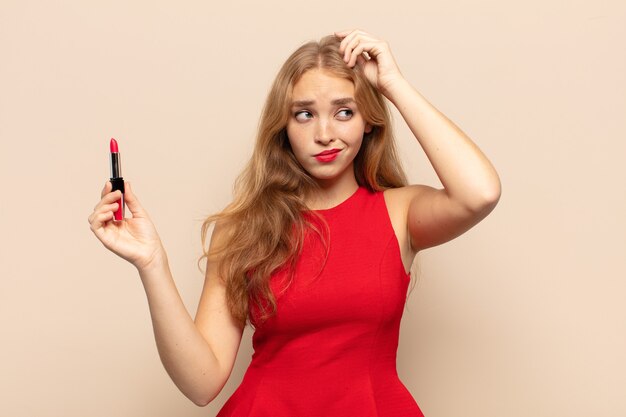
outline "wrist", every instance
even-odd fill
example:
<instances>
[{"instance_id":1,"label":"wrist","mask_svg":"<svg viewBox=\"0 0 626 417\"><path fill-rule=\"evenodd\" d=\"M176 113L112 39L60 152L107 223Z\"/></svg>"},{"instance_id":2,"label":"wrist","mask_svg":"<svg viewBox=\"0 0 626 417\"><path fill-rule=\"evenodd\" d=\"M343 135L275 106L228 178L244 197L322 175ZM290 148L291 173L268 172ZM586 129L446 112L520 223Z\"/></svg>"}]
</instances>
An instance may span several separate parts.
<instances>
[{"instance_id":1,"label":"wrist","mask_svg":"<svg viewBox=\"0 0 626 417\"><path fill-rule=\"evenodd\" d=\"M379 89L381 93L388 99L393 102L396 97L412 87L405 78L400 74L396 76L392 77L380 83Z\"/></svg>"},{"instance_id":2,"label":"wrist","mask_svg":"<svg viewBox=\"0 0 626 417\"><path fill-rule=\"evenodd\" d=\"M147 260L137 264L135 266L140 274L141 276L146 275L169 268L167 254L162 246L157 249L149 256Z\"/></svg>"}]
</instances>

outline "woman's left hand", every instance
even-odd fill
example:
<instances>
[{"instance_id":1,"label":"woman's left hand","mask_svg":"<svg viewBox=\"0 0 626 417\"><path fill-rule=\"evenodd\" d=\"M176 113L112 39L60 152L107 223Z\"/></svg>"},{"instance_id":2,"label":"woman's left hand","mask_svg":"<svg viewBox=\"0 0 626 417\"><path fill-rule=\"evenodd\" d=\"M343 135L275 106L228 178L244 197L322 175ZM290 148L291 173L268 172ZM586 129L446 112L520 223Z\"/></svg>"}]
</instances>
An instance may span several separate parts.
<instances>
[{"instance_id":1,"label":"woman's left hand","mask_svg":"<svg viewBox=\"0 0 626 417\"><path fill-rule=\"evenodd\" d=\"M365 74L368 79L381 93L386 94L391 84L403 78L401 74L387 42L376 38L365 32L357 29L347 31L335 32L335 36L341 39L340 50L346 63L350 67L357 65L361 65Z\"/></svg>"}]
</instances>

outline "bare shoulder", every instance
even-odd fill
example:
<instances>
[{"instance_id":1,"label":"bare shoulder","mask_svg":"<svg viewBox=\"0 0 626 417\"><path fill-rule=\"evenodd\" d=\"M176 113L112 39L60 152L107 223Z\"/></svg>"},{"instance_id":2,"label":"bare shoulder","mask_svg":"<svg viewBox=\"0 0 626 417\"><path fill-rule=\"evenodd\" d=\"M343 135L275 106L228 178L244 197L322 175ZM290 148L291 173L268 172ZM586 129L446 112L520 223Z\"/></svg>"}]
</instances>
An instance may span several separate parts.
<instances>
[{"instance_id":1,"label":"bare shoulder","mask_svg":"<svg viewBox=\"0 0 626 417\"><path fill-rule=\"evenodd\" d=\"M217 260L220 257L214 254L221 252L227 243L230 233L230 229L228 225L222 221L217 221L214 225L213 230L211 234L210 242L209 251L212 255L211 259Z\"/></svg>"}]
</instances>

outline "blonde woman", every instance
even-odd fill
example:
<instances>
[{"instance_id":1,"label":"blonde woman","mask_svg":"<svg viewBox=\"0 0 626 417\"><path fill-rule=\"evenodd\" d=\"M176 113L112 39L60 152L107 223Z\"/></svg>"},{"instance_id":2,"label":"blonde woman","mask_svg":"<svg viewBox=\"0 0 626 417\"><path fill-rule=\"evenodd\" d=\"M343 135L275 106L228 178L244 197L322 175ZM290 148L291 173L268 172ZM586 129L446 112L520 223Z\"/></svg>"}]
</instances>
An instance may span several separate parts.
<instances>
[{"instance_id":1,"label":"blonde woman","mask_svg":"<svg viewBox=\"0 0 626 417\"><path fill-rule=\"evenodd\" d=\"M92 230L106 247L136 266L146 291L158 350L165 368L179 389L197 405L207 405L219 394L231 374L245 325L254 326L254 356L241 384L217 416L422 416L418 405L396 374L396 355L400 324L410 278L410 268L418 251L452 240L475 225L495 207L501 193L498 175L484 154L465 134L421 96L400 73L387 43L358 29L335 34L302 46L289 57L276 77L263 110L254 153L246 169L236 182L234 201L221 212L208 218L202 226L203 242L215 224L206 254L206 279L194 321L179 298L168 264L167 256L152 222L128 183L125 198L132 217L119 222L111 221L121 194L106 183L101 200L89 218ZM399 110L440 179L444 189L407 184L395 150L390 119L384 97Z\"/></svg>"}]
</instances>

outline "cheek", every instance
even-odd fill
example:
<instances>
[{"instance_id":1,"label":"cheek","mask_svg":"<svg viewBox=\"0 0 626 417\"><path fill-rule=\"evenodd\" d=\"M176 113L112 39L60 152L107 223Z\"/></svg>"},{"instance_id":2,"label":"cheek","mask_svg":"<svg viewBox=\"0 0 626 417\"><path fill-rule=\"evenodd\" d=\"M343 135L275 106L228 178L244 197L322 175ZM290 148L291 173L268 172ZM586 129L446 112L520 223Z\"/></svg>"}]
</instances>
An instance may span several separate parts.
<instances>
[{"instance_id":1,"label":"cheek","mask_svg":"<svg viewBox=\"0 0 626 417\"><path fill-rule=\"evenodd\" d=\"M356 125L346 126L348 125L340 127L342 128L337 132L343 139L351 144L357 144L361 142L365 133L365 127L360 125Z\"/></svg>"}]
</instances>

